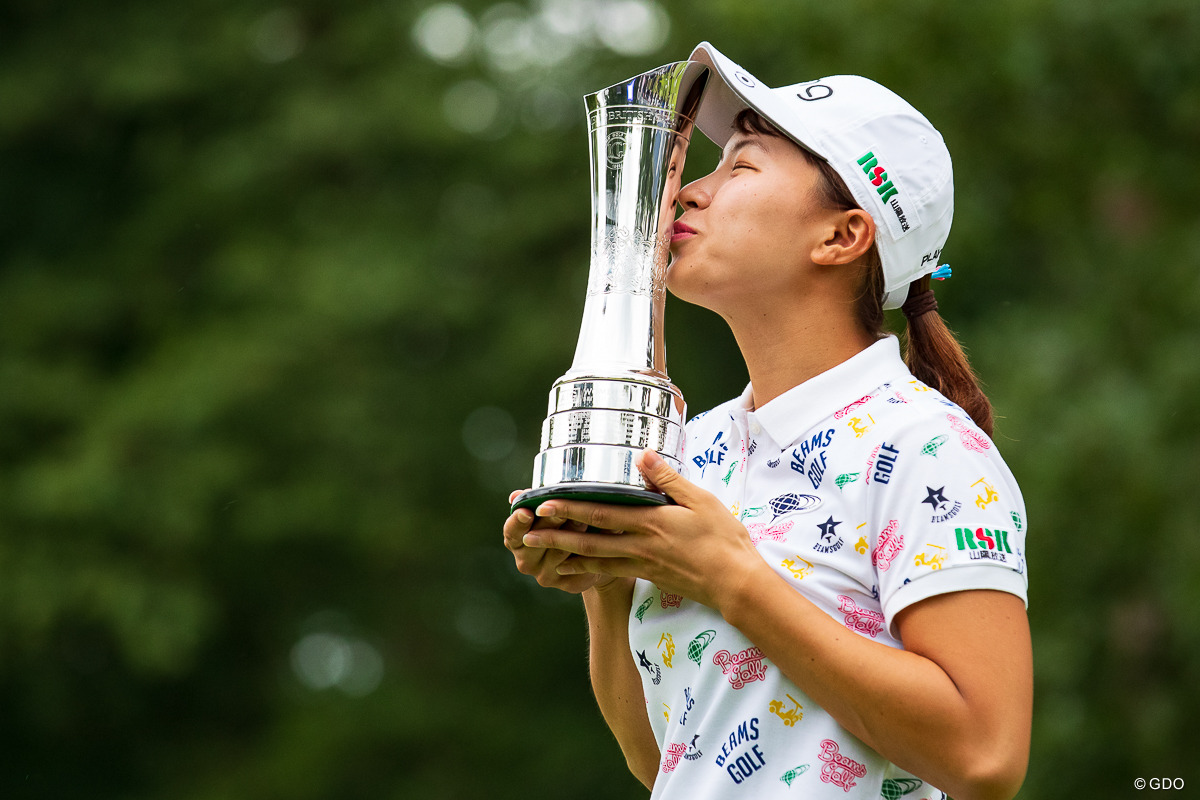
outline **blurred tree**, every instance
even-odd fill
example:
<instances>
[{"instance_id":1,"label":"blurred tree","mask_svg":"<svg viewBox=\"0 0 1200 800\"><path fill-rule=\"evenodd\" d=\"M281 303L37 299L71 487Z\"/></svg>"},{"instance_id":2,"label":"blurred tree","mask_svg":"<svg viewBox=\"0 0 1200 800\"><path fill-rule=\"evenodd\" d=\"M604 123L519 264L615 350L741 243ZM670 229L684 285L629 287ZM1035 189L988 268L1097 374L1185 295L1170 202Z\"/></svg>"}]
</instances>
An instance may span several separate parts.
<instances>
[{"instance_id":1,"label":"blurred tree","mask_svg":"<svg viewBox=\"0 0 1200 800\"><path fill-rule=\"evenodd\" d=\"M686 53L706 37L772 85L838 72L866 73L901 92L943 129L957 164L959 206L941 307L966 340L1002 416L997 438L1028 496L1038 703L1027 798L1125 796L1135 776L1189 775L1200 639L1196 479L1200 227L1187 201L1200 125L1200 10L1189 0L1091 5L1049 1L950 7L940 3L616 2L266 4L239 0L89 4L8 0L0 21L0 497L0 792L16 798L641 797L586 688L584 628L578 600L544 591L515 573L498 537L508 489L526 484L549 383L569 365L586 281L587 159L580 96ZM697 412L739 391L745 379L728 335L715 317L673 302L667 315L671 373ZM696 142L687 169L697 176L716 158L711 144Z\"/></svg>"}]
</instances>

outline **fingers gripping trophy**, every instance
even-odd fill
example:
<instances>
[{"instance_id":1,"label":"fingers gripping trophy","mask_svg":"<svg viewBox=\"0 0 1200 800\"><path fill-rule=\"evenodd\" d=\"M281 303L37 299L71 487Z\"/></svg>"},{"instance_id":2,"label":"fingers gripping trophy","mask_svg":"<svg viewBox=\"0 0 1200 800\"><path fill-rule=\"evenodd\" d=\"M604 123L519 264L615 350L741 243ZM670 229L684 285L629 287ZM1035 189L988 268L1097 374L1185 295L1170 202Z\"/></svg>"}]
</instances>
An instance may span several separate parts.
<instances>
[{"instance_id":1,"label":"fingers gripping trophy","mask_svg":"<svg viewBox=\"0 0 1200 800\"><path fill-rule=\"evenodd\" d=\"M686 404L666 373L663 330L666 274L675 197L680 187L685 155L709 69L694 62L675 62L637 76L585 97L589 126L592 205L591 258L582 325L572 366L552 387L533 473L533 488L517 497L512 508L534 507L548 499L562 497L628 504L665 504L667 499L646 484L634 462L644 448L653 448L677 471L682 468Z\"/></svg>"}]
</instances>

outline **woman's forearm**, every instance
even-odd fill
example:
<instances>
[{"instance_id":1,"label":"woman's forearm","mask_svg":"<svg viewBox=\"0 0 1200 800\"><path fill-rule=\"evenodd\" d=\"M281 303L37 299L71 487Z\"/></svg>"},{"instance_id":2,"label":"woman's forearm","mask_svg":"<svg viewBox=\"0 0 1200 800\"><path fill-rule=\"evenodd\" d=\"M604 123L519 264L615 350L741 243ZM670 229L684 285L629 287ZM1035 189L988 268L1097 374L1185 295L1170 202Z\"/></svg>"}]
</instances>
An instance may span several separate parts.
<instances>
[{"instance_id":1,"label":"woman's forearm","mask_svg":"<svg viewBox=\"0 0 1200 800\"><path fill-rule=\"evenodd\" d=\"M618 579L598 589L592 588L583 593L589 628L589 659L591 684L603 717L615 736L625 756L630 771L648 788L652 788L657 772L660 755L648 718L640 677L628 647L628 622L632 601L633 579Z\"/></svg>"}]
</instances>

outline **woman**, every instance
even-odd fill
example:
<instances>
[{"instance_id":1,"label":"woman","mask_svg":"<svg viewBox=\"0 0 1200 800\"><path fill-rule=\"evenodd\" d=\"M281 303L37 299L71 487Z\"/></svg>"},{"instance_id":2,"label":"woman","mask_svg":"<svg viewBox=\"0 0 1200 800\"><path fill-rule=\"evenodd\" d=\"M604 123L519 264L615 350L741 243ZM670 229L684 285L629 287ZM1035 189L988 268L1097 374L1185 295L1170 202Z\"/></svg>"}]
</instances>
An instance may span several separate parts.
<instances>
[{"instance_id":1,"label":"woman","mask_svg":"<svg viewBox=\"0 0 1200 800\"><path fill-rule=\"evenodd\" d=\"M724 151L714 172L680 190L667 286L676 296L715 311L731 325L751 380L743 395L688 423L688 477L679 475L651 450L639 462L645 478L676 504L642 509L554 499L508 518L503 533L520 569L548 586L583 595L589 623L591 679L600 707L634 773L659 798L776 797L1011 798L1023 780L1028 758L1032 701L1031 647L1025 610L1025 512L1018 487L990 439L991 411L960 348L938 315L929 284L949 228L952 206L951 164L940 134L906 102L865 78L838 76L771 90L704 42L691 56L716 70L696 122ZM907 321L907 367L895 339L883 331L883 308L902 304Z\"/></svg>"}]
</instances>

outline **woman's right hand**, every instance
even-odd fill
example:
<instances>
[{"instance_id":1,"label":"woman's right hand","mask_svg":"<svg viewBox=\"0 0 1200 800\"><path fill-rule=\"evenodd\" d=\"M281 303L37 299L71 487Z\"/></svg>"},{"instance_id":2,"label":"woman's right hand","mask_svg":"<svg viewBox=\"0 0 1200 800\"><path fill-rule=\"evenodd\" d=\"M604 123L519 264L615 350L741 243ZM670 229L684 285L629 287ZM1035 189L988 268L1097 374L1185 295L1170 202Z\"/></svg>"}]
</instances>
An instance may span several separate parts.
<instances>
[{"instance_id":1,"label":"woman's right hand","mask_svg":"<svg viewBox=\"0 0 1200 800\"><path fill-rule=\"evenodd\" d=\"M555 588L577 595L591 588L603 589L616 580L613 576L596 573L561 575L556 571L559 566L573 555L563 550L526 546L523 542L524 535L534 529L558 528L578 532L587 530L586 524L555 517L536 517L530 509L519 509L508 517L503 527L504 544L513 554L518 571L534 577L542 587ZM510 504L520 494L519 490L510 494Z\"/></svg>"}]
</instances>

